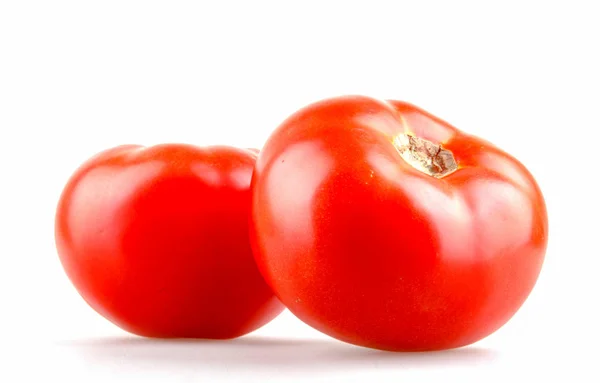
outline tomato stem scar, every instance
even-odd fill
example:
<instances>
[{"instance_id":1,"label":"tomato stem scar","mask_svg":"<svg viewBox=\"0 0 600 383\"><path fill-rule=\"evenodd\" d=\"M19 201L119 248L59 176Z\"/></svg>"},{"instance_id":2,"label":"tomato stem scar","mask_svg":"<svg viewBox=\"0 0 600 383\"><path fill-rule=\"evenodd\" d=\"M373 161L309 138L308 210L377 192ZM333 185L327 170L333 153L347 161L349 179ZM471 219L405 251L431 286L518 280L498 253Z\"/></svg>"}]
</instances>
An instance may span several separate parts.
<instances>
[{"instance_id":1,"label":"tomato stem scar","mask_svg":"<svg viewBox=\"0 0 600 383\"><path fill-rule=\"evenodd\" d=\"M416 169L435 178L441 178L450 174L458 169L458 165L451 151L443 148L441 144L436 144L427 140L404 133L394 137L393 143L403 160Z\"/></svg>"}]
</instances>

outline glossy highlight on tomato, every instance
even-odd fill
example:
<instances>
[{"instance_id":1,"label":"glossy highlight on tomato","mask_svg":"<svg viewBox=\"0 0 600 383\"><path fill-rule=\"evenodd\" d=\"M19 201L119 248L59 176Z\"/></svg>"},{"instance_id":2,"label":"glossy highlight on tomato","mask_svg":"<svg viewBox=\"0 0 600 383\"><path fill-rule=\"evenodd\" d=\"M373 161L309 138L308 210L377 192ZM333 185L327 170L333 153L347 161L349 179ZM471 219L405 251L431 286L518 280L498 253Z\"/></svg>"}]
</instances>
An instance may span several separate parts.
<instances>
[{"instance_id":1,"label":"glossy highlight on tomato","mask_svg":"<svg viewBox=\"0 0 600 383\"><path fill-rule=\"evenodd\" d=\"M259 269L282 302L301 320L332 337L361 346L398 351L442 350L471 344L492 333L508 321L524 302L534 286L543 263L548 234L547 212L542 194L531 174L519 161L488 142L460 131L446 122L409 103L397 101L383 101L360 96L349 96L325 100L305 107L288 118L271 136L259 154L252 182L251 240Z\"/></svg>"},{"instance_id":2,"label":"glossy highlight on tomato","mask_svg":"<svg viewBox=\"0 0 600 383\"><path fill-rule=\"evenodd\" d=\"M56 212L56 243L61 262L68 276L84 299L99 313L123 329L142 336L168 338L231 338L243 335L264 325L280 313L283 307L266 284L255 265L248 237L248 218L250 206L250 182L256 155L254 151L219 146L202 148L189 145L166 144L150 147L122 146L107 150L90 159L75 172L64 189Z\"/></svg>"}]
</instances>

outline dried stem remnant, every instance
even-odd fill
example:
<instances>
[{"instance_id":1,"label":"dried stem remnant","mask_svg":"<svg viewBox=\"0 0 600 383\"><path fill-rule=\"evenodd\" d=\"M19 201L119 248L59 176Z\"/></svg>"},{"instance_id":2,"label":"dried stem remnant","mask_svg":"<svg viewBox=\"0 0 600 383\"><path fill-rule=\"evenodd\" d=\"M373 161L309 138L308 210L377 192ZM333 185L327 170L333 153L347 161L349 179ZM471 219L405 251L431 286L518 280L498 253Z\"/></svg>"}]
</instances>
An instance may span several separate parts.
<instances>
[{"instance_id":1,"label":"dried stem remnant","mask_svg":"<svg viewBox=\"0 0 600 383\"><path fill-rule=\"evenodd\" d=\"M424 173L437 178L441 178L457 170L458 166L451 151L445 149L440 145L424 139L405 134L400 134L394 138L394 145L403 159L409 164L418 170Z\"/></svg>"}]
</instances>

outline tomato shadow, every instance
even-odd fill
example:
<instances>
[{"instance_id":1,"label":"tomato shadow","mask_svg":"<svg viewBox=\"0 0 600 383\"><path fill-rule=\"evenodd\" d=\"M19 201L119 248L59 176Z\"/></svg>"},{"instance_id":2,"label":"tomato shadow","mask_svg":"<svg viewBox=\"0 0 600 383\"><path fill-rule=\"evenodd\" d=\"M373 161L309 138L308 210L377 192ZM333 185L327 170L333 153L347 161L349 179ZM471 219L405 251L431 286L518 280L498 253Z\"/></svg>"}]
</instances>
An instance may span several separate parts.
<instances>
[{"instance_id":1,"label":"tomato shadow","mask_svg":"<svg viewBox=\"0 0 600 383\"><path fill-rule=\"evenodd\" d=\"M489 363L495 359L496 353L492 350L476 347L469 347L439 352L417 353L394 353L358 347L328 339L287 339L251 336L225 341L197 340L156 340L132 337L107 338L62 342L55 344L72 352L90 368L105 368L125 370L154 369L204 369L229 372L239 372L263 370L270 373L279 372L324 372L347 371L353 369L378 368L408 369L447 366L470 366Z\"/></svg>"}]
</instances>

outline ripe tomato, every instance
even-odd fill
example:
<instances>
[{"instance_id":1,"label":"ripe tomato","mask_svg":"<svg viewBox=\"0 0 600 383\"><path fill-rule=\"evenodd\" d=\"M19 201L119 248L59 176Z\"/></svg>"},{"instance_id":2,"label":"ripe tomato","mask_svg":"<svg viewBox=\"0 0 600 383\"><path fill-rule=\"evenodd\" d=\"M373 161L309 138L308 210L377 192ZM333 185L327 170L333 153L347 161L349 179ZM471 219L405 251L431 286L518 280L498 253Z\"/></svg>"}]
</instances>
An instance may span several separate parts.
<instances>
[{"instance_id":1,"label":"ripe tomato","mask_svg":"<svg viewBox=\"0 0 600 383\"><path fill-rule=\"evenodd\" d=\"M250 182L256 155L250 151L225 147L202 148L186 145L160 145L155 147L121 146L102 152L81 166L67 184L60 199L56 217L56 244L61 261L67 274L79 292L92 308L123 329L142 336L159 337L232 338L250 332L267 323L281 312L283 307L263 280L254 262L248 236L248 218L250 206Z\"/></svg>"},{"instance_id":2,"label":"ripe tomato","mask_svg":"<svg viewBox=\"0 0 600 383\"><path fill-rule=\"evenodd\" d=\"M461 132L438 118L412 105L397 101L384 102L364 97L343 97L323 101L309 106L292 115L273 133L259 155L253 178L251 239L259 268L282 302L298 317L318 330L344 341L373 348L410 351L446 349L470 344L495 331L518 310L534 286L543 262L548 234L546 207L540 190L526 168L514 158L487 142Z\"/></svg>"}]
</instances>

